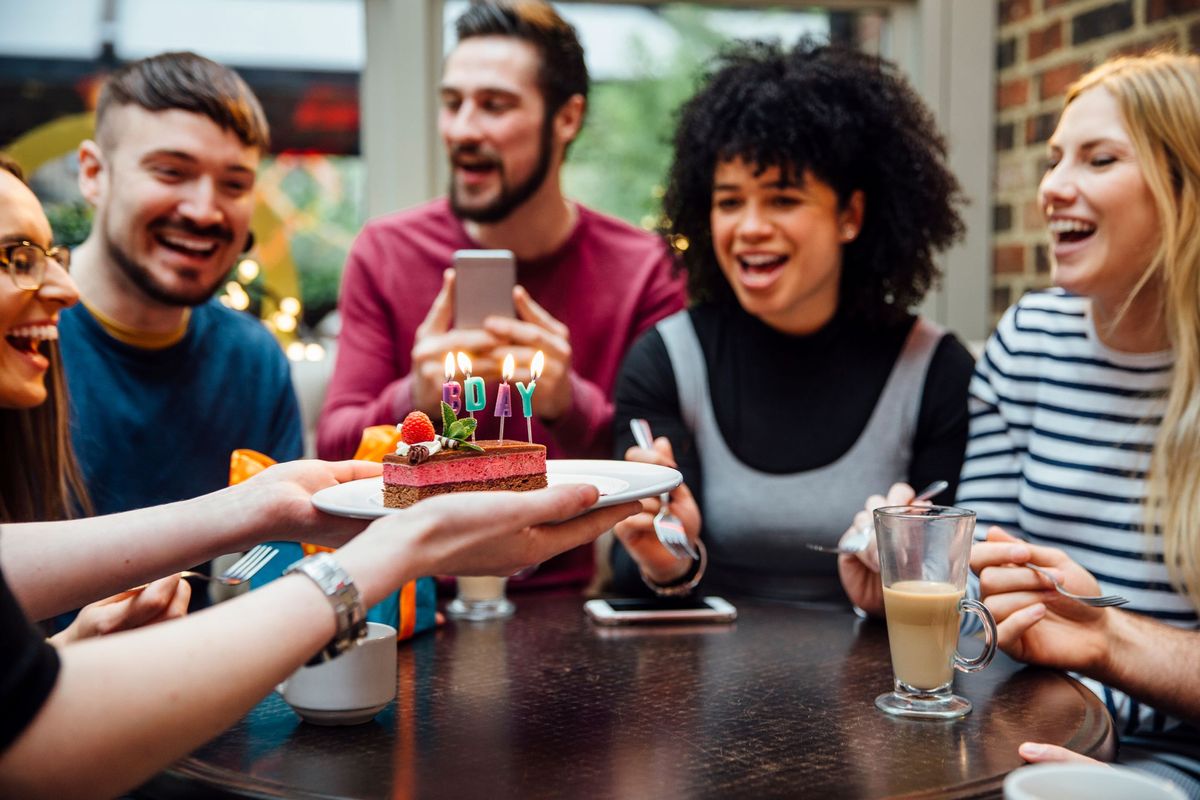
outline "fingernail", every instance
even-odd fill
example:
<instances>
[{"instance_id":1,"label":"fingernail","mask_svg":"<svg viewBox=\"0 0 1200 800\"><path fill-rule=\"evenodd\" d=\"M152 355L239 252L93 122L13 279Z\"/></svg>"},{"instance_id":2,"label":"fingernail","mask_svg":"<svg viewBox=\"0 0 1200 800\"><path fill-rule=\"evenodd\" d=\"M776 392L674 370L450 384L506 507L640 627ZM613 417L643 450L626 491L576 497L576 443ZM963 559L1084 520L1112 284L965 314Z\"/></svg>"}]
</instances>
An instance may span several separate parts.
<instances>
[{"instance_id":1,"label":"fingernail","mask_svg":"<svg viewBox=\"0 0 1200 800\"><path fill-rule=\"evenodd\" d=\"M1031 742L1027 742L1020 745L1019 750L1020 753L1025 756L1042 756L1046 751L1045 745Z\"/></svg>"}]
</instances>

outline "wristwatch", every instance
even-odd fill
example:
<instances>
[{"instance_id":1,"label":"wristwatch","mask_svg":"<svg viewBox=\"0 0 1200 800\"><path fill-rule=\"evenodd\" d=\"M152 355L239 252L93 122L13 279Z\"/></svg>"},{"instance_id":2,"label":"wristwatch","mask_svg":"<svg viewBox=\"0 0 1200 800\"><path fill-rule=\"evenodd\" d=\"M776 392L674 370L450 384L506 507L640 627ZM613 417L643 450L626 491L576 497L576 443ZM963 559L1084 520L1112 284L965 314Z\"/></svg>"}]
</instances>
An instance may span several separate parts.
<instances>
[{"instance_id":1,"label":"wristwatch","mask_svg":"<svg viewBox=\"0 0 1200 800\"><path fill-rule=\"evenodd\" d=\"M283 574L300 573L306 575L322 589L333 608L337 621L337 632L331 641L307 663L312 666L337 657L350 648L367 633L366 615L359 591L349 576L329 553L322 552L305 557L288 566Z\"/></svg>"}]
</instances>

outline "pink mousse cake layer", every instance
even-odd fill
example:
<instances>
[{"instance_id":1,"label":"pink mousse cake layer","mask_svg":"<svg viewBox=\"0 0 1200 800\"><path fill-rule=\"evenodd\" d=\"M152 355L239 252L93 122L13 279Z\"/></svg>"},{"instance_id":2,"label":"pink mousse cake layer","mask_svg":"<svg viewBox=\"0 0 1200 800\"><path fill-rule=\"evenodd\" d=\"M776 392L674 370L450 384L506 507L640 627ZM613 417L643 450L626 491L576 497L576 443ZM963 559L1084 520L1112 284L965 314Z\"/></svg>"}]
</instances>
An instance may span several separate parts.
<instances>
[{"instance_id":1,"label":"pink mousse cake layer","mask_svg":"<svg viewBox=\"0 0 1200 800\"><path fill-rule=\"evenodd\" d=\"M545 451L501 455L491 455L481 454L473 457L445 461L431 460L415 467L406 465L385 463L383 467L383 479L385 484L420 487L445 483L494 480L520 475L546 473Z\"/></svg>"}]
</instances>

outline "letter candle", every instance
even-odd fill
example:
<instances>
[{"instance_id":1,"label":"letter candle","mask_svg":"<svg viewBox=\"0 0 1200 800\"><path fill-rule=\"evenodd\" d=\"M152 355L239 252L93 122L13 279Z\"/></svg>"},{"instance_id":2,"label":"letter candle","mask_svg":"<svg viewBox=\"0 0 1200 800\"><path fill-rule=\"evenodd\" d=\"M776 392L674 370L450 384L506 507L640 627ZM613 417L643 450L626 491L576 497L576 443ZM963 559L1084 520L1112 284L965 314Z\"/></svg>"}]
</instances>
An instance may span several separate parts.
<instances>
[{"instance_id":1,"label":"letter candle","mask_svg":"<svg viewBox=\"0 0 1200 800\"><path fill-rule=\"evenodd\" d=\"M544 368L544 353L539 349L532 360L530 368L531 379L527 387L518 381L516 385L522 401L522 411L527 423L527 433L528 443L532 444L531 422L532 412L532 397L536 386L536 382Z\"/></svg>"},{"instance_id":2,"label":"letter candle","mask_svg":"<svg viewBox=\"0 0 1200 800\"><path fill-rule=\"evenodd\" d=\"M474 412L483 410L486 404L485 389L485 384L482 378L471 376L472 365L470 359L464 352L457 352L457 358L459 369L465 373L464 388L464 400L466 409L471 419L474 419ZM475 441L475 433L472 431L471 440Z\"/></svg>"},{"instance_id":3,"label":"letter candle","mask_svg":"<svg viewBox=\"0 0 1200 800\"><path fill-rule=\"evenodd\" d=\"M456 415L462 411L461 385L456 381L452 380L455 375L455 361L453 353L448 352L445 357L444 366L445 381L442 388L442 401L448 404Z\"/></svg>"},{"instance_id":4,"label":"letter candle","mask_svg":"<svg viewBox=\"0 0 1200 800\"><path fill-rule=\"evenodd\" d=\"M511 353L505 357L502 367L502 374L503 382L498 388L496 403L493 415L500 418L499 433L499 440L504 441L504 434L505 418L512 416L510 389L509 383L515 371L515 360Z\"/></svg>"}]
</instances>

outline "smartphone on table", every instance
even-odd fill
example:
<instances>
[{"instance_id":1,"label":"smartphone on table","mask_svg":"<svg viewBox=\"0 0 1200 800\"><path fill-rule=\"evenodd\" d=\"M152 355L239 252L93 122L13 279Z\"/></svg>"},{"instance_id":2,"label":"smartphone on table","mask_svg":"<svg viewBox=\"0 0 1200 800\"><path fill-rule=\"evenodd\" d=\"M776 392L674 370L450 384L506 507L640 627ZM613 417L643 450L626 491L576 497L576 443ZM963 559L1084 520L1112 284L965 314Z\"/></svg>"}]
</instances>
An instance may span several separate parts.
<instances>
[{"instance_id":1,"label":"smartphone on table","mask_svg":"<svg viewBox=\"0 0 1200 800\"><path fill-rule=\"evenodd\" d=\"M455 328L482 328L484 318L491 316L515 317L512 294L516 278L515 254L508 250L459 250L454 253L455 285L454 306Z\"/></svg>"},{"instance_id":2,"label":"smartphone on table","mask_svg":"<svg viewBox=\"0 0 1200 800\"><path fill-rule=\"evenodd\" d=\"M670 623L693 622L700 623L731 622L736 620L737 612L734 606L720 597L702 597L630 599L617 598L588 600L584 605L585 613L596 623L602 625L618 625L648 623Z\"/></svg>"}]
</instances>

